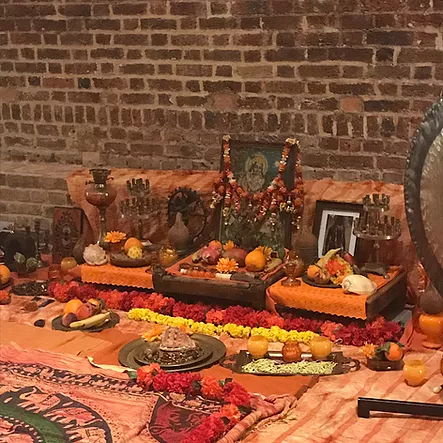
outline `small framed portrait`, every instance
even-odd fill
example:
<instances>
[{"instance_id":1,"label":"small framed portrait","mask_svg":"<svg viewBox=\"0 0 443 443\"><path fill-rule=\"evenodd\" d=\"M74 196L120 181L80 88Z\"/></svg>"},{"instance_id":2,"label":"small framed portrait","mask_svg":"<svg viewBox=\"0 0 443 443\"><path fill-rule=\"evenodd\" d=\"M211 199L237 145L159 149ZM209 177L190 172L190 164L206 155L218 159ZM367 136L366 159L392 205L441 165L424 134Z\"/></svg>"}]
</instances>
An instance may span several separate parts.
<instances>
[{"instance_id":1,"label":"small framed portrait","mask_svg":"<svg viewBox=\"0 0 443 443\"><path fill-rule=\"evenodd\" d=\"M357 239L353 232L355 224L360 215L363 205L361 204L319 200L316 204L313 232L318 240L318 257L324 256L329 250L340 248L354 256L357 249Z\"/></svg>"}]
</instances>

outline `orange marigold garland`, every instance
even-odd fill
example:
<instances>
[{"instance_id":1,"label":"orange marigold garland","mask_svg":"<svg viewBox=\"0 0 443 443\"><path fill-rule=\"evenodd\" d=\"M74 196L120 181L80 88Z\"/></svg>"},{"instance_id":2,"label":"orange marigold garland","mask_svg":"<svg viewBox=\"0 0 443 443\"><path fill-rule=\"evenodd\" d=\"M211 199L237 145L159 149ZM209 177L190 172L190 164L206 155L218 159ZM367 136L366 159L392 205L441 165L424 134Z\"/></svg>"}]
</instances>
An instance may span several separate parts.
<instances>
[{"instance_id":1,"label":"orange marigold garland","mask_svg":"<svg viewBox=\"0 0 443 443\"><path fill-rule=\"evenodd\" d=\"M152 364L138 369L136 375L138 385L148 390L163 392L200 396L208 400L220 402L221 406L220 410L209 415L200 425L195 428L184 438L183 443L212 443L217 441L246 415L251 411L251 395L239 384L231 379L220 380L210 377L204 377L199 373L168 373L163 371L158 364Z\"/></svg>"},{"instance_id":2,"label":"orange marigold garland","mask_svg":"<svg viewBox=\"0 0 443 443\"><path fill-rule=\"evenodd\" d=\"M237 181L231 168L230 145L230 136L223 136L223 159L224 167L218 179L214 184L211 207L214 208L224 200L224 207L221 215L226 219L232 210L239 212L243 201L249 206L255 206L255 216L258 221L263 220L269 211L275 218L278 211L290 213L297 219L297 226L300 221L304 205L304 191L302 174L299 142L295 139L286 139L282 152L282 156L280 161L277 175L265 190L257 193L251 193L241 187ZM289 190L285 187L284 179L288 158L292 148L296 148L296 154L295 177L293 189Z\"/></svg>"}]
</instances>

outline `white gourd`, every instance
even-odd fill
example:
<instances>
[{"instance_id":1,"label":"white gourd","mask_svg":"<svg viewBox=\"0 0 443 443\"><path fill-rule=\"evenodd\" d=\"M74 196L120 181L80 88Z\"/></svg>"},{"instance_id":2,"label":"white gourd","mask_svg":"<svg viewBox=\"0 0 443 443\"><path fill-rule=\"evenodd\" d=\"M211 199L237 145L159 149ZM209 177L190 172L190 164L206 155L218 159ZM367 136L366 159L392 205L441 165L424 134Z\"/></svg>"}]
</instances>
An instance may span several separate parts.
<instances>
[{"instance_id":1,"label":"white gourd","mask_svg":"<svg viewBox=\"0 0 443 443\"><path fill-rule=\"evenodd\" d=\"M365 277L361 275L349 275L344 279L342 283L342 287L346 293L354 293L360 295L371 295L375 293L377 289L377 285L372 281Z\"/></svg>"}]
</instances>

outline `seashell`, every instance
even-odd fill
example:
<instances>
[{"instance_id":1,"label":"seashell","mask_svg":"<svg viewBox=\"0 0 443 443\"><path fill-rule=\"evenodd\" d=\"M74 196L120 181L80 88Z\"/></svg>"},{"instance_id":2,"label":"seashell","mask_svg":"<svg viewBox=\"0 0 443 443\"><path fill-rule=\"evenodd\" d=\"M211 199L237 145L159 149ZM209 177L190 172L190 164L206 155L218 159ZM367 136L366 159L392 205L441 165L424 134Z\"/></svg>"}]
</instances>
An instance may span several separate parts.
<instances>
[{"instance_id":1,"label":"seashell","mask_svg":"<svg viewBox=\"0 0 443 443\"><path fill-rule=\"evenodd\" d=\"M371 295L375 293L377 289L377 285L366 277L359 275L349 275L344 279L342 283L342 287L346 293L353 293L361 295Z\"/></svg>"},{"instance_id":2,"label":"seashell","mask_svg":"<svg viewBox=\"0 0 443 443\"><path fill-rule=\"evenodd\" d=\"M105 250L95 243L86 247L83 254L84 259L88 265L95 266L99 266L107 263L107 256Z\"/></svg>"}]
</instances>

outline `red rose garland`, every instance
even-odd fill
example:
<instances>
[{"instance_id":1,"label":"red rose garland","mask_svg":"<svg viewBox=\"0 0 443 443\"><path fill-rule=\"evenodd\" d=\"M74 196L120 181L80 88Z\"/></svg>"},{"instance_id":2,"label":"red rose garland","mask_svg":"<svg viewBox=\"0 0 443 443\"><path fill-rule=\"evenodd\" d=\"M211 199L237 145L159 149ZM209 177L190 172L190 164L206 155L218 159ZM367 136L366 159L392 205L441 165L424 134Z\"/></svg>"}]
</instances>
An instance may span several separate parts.
<instances>
[{"instance_id":1,"label":"red rose garland","mask_svg":"<svg viewBox=\"0 0 443 443\"><path fill-rule=\"evenodd\" d=\"M157 392L164 392L200 396L205 399L222 403L220 410L210 415L184 439L182 443L211 443L216 441L240 421L242 417L249 412L251 404L251 395L239 384L231 379L219 381L211 377L204 377L198 373L168 373L163 371L157 363L137 369L137 381L138 385L148 390L153 390Z\"/></svg>"},{"instance_id":2,"label":"red rose garland","mask_svg":"<svg viewBox=\"0 0 443 443\"><path fill-rule=\"evenodd\" d=\"M386 321L382 316L363 327L354 322L347 325L335 322L297 317L291 314L276 315L266 311L258 311L248 307L238 306L231 306L225 309L200 303L190 304L176 301L172 298L156 293L149 294L137 291L102 291L89 284L84 285L72 280L70 283L64 283L54 282L49 285L48 293L62 303L75 298L85 301L91 298L102 298L108 308L128 311L134 308L146 308L161 314L170 315L218 325L225 325L230 323L243 326L269 328L273 326L277 326L288 331L295 330L300 332L312 331L328 337L335 341L340 339L344 345L362 346L366 343L379 344L389 341L399 341L404 329L396 322Z\"/></svg>"}]
</instances>

